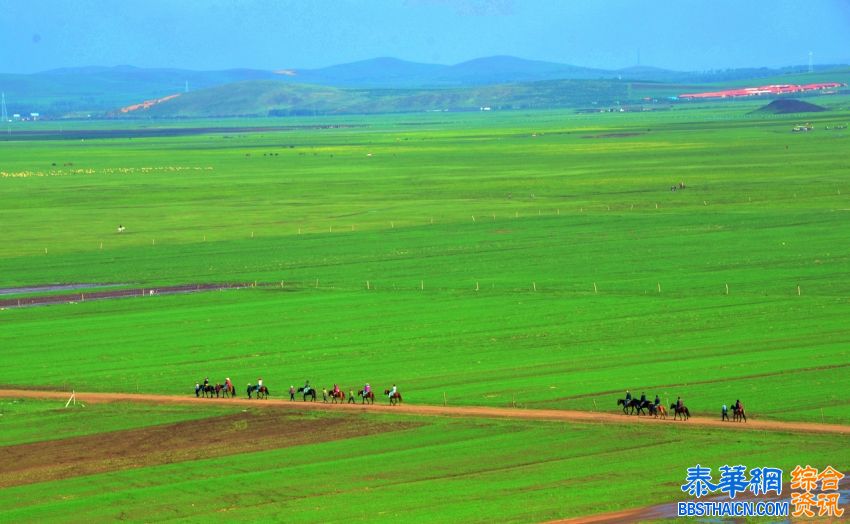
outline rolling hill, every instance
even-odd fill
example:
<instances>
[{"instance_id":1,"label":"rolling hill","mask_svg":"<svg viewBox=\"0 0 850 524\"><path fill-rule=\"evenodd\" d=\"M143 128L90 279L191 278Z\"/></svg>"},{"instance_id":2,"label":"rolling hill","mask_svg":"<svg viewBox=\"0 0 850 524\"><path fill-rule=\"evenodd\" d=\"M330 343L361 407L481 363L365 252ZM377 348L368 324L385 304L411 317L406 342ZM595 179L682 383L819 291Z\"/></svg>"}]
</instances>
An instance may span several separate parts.
<instances>
[{"instance_id":1,"label":"rolling hill","mask_svg":"<svg viewBox=\"0 0 850 524\"><path fill-rule=\"evenodd\" d=\"M628 92L627 82L604 80L559 80L517 84L504 84L473 87L434 89L343 89L323 86L289 84L273 81L251 81L235 83L192 92L128 114L135 117L182 118L246 116L277 116L386 113L433 111L477 111L485 107L496 109L526 109L583 106L596 103L605 104L625 98Z\"/></svg>"},{"instance_id":2,"label":"rolling hill","mask_svg":"<svg viewBox=\"0 0 850 524\"><path fill-rule=\"evenodd\" d=\"M393 88L410 87L419 87L433 84L434 79L448 66L411 62L389 57L378 58L331 66L319 69L289 69L278 72L276 80L301 84L310 84L341 87L389 87Z\"/></svg>"},{"instance_id":3,"label":"rolling hill","mask_svg":"<svg viewBox=\"0 0 850 524\"><path fill-rule=\"evenodd\" d=\"M79 112L102 113L123 106L184 92L187 81L191 90L247 80L271 79L278 76L271 72L247 69L239 69L220 71L192 71L173 69L150 69L127 66L110 67L89 67L52 70L28 75L0 74L0 89L5 93L9 114L38 112L51 117L60 117Z\"/></svg>"},{"instance_id":4,"label":"rolling hill","mask_svg":"<svg viewBox=\"0 0 850 524\"><path fill-rule=\"evenodd\" d=\"M5 92L9 114L37 112L49 118L101 116L118 108L184 93L188 84L190 96L181 96L165 109L150 112L166 114L179 106L182 113L197 102L193 92L230 84L240 84L233 96L239 97L245 82L266 82L292 87L267 96L297 97L308 104L254 102L228 114L266 114L272 110L306 112L345 107L345 111L376 112L360 103L376 99L392 107L408 107L412 110L458 107L469 108L478 105L504 105L515 107L564 106L566 94L558 94L554 105L547 97L553 96L550 81L586 81L598 84L566 84L577 99L566 104L611 100L639 100L656 92L665 96L676 95L680 85L732 84L763 77L778 82L800 76L799 68L730 70L711 72L679 72L644 66L615 70L596 69L506 56L495 56L476 59L454 65L425 64L385 57L315 69L280 69L273 71L250 69L235 69L219 71L196 71L163 68L151 69L128 66L57 69L33 74L0 74L0 91ZM633 83L635 92L621 93L615 90L602 98L600 86L614 86L618 83ZM822 66L810 78L835 77ZM333 89L345 89L350 100L334 101L340 93ZM530 83L544 91L536 96L529 95ZM505 88L503 84L522 84L526 87ZM846 77L848 68L834 70ZM318 87L330 89L319 96ZM655 89L662 84L668 84L669 89ZM504 98L505 89L515 93ZM786 73L796 73L796 77L788 77Z\"/></svg>"}]
</instances>

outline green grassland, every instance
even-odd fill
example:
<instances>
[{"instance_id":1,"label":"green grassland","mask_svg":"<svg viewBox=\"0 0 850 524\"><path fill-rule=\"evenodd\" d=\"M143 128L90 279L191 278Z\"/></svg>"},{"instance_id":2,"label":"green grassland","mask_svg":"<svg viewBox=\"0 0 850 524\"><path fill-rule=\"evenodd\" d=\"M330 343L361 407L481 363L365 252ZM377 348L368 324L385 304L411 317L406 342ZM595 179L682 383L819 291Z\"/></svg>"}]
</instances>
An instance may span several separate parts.
<instances>
[{"instance_id":1,"label":"green grassland","mask_svg":"<svg viewBox=\"0 0 850 524\"><path fill-rule=\"evenodd\" d=\"M672 425L654 426L599 425L363 415L363 423L412 423L410 428L373 435L186 462L163 464L0 489L0 517L5 521L101 521L117 519L137 521L201 521L217 515L235 521L286 521L319 520L326 522L403 520L407 522L532 522L662 503L681 498L686 469L698 462L714 469L745 456L750 466L782 467L787 472L799 463L832 464L839 469L847 465L843 439L830 436L807 436L709 430L698 432ZM66 422L55 410L42 419L42 426L61 428ZM317 425L336 414L317 414L310 419ZM149 424L159 423L160 412L151 412ZM787 456L786 448L798 450L793 458ZM249 439L250 425L243 429ZM83 415L93 422L99 417ZM213 440L210 445L227 445Z\"/></svg>"},{"instance_id":2,"label":"green grassland","mask_svg":"<svg viewBox=\"0 0 850 524\"><path fill-rule=\"evenodd\" d=\"M196 407L179 405L173 406L141 405L128 403L87 404L80 402L64 407L64 402L27 399L10 399L2 398L0 402L0 422L2 426L0 437L0 447L49 440L58 440L87 435L93 435L148 426L154 424L161 424L200 419L233 412L233 408L211 405L200 411Z\"/></svg>"},{"instance_id":3,"label":"green grassland","mask_svg":"<svg viewBox=\"0 0 850 524\"><path fill-rule=\"evenodd\" d=\"M211 133L193 136L78 140L14 140L0 143L0 288L74 282L146 287L194 283L243 283L244 289L180 295L142 297L0 311L0 384L14 386L190 395L195 380L233 378L239 390L261 375L275 396L307 379L317 386L357 387L368 380L379 389L396 383L410 403L542 407L611 411L626 388L672 401L680 394L696 414L715 415L720 405L741 398L756 418L850 423L847 395L850 189L844 157L849 131L823 129L850 120L850 112L808 114L815 132L791 134L801 116L747 116L757 103L738 102L651 113L575 115L564 112L434 114L291 120L300 123L353 123L361 127ZM5 520L49 520L75 514L86 520L117 519L116 500L138 520L203 519L220 510L237 520L353 520L377 519L534 521L675 500L686 466L751 460L787 467L803 462L847 467L841 438L677 428L672 422L655 426L567 426L549 423L436 419L398 435L286 448L3 489L0 495ZM22 427L56 426L36 410L10 435L15 443L29 437ZM107 418L92 431L120 429L120 418ZM626 487L649 495L625 500ZM367 491L357 484L365 476L376 485ZM183 411L176 409L161 420L177 420ZM267 482L268 491L245 487Z\"/></svg>"},{"instance_id":4,"label":"green grassland","mask_svg":"<svg viewBox=\"0 0 850 524\"><path fill-rule=\"evenodd\" d=\"M735 118L738 105L663 114L573 116L561 113L490 115L357 119L367 127L164 138L3 143L4 172L29 176L2 178L2 220L0 273L4 286L78 282L153 285L216 282L259 283L257 288L208 294L98 302L1 312L4 382L98 390L181 392L203 376L251 381L261 374L278 391L297 381L401 384L416 402L440 402L444 393L457 403L581 408L606 407L626 388L686 398L697 412L714 412L719 404L744 396L752 412L771 417L849 421L848 404L839 391L847 363L847 225L848 187L838 151L847 139L847 131L821 131L802 136L789 133L795 118ZM845 114L813 116L817 128L846 120ZM682 180L688 189L671 193L669 186ZM113 232L119 222L129 229L123 236Z\"/></svg>"}]
</instances>

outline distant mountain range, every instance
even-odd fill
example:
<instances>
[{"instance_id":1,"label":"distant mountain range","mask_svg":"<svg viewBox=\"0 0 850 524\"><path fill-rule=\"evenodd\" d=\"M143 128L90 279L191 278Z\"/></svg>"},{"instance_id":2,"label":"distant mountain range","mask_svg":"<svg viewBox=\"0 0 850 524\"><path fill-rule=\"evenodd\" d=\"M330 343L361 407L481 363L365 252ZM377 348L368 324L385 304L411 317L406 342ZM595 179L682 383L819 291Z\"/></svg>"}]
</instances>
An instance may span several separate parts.
<instances>
[{"instance_id":1,"label":"distant mountain range","mask_svg":"<svg viewBox=\"0 0 850 524\"><path fill-rule=\"evenodd\" d=\"M452 65L425 64L384 57L315 69L283 69L272 71L248 69L235 69L220 71L194 71L178 69L150 69L127 66L66 68L25 75L0 73L0 91L5 92L9 114L37 112L50 117L101 115L115 112L118 108L182 93L188 88L191 95L194 91L234 84L237 92L245 92L244 82L262 81L269 96L293 96L299 89L308 98L318 95L320 88L361 90L358 95L368 99L367 90L413 90L408 95L428 90L442 98L461 97L457 89L481 89L498 85L534 83L545 90L549 81L580 81L619 82L697 84L759 78L797 72L803 68L765 69L741 69L712 72L680 72L648 67L635 67L618 70L604 70L505 56L494 56ZM180 96L168 104L188 104L195 96ZM226 89L216 92L224 98L231 96ZM400 101L405 95L398 92L395 96ZM149 108L151 116L160 112ZM311 87L293 88L304 83ZM823 69L835 66L819 66Z\"/></svg>"},{"instance_id":2,"label":"distant mountain range","mask_svg":"<svg viewBox=\"0 0 850 524\"><path fill-rule=\"evenodd\" d=\"M617 78L618 72L539 61L528 60L507 56L496 56L477 59L450 66L409 62L392 58L379 58L318 69L306 70L290 70L287 80L303 83L344 87L390 88L456 87L549 80L600 79Z\"/></svg>"}]
</instances>

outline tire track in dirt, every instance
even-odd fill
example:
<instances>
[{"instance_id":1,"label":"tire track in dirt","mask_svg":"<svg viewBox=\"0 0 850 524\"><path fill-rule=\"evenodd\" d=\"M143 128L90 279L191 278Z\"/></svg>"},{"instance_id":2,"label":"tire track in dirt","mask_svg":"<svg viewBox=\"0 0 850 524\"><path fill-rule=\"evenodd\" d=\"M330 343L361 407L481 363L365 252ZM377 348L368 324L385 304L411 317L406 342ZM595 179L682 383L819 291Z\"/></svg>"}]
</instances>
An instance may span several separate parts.
<instances>
[{"instance_id":1,"label":"tire track in dirt","mask_svg":"<svg viewBox=\"0 0 850 524\"><path fill-rule=\"evenodd\" d=\"M710 428L720 428L738 431L762 431L796 433L812 433L850 435L850 425L824 424L801 422L766 420L751 420L745 423L726 422L704 417L693 417L685 422L609 413L546 409L532 409L467 406L449 407L445 406L404 404L395 406L383 404L368 405L356 404L331 404L273 399L262 400L241 398L229 399L212 399L196 398L190 395L180 396L145 394L76 392L77 402L97 403L102 402L131 402L140 403L198 405L209 403L221 405L245 406L294 410L326 410L344 412L390 413L410 415L470 418L493 418L519 420L535 420L606 424L675 424L679 427ZM0 389L0 397L67 400L70 396L69 392Z\"/></svg>"}]
</instances>

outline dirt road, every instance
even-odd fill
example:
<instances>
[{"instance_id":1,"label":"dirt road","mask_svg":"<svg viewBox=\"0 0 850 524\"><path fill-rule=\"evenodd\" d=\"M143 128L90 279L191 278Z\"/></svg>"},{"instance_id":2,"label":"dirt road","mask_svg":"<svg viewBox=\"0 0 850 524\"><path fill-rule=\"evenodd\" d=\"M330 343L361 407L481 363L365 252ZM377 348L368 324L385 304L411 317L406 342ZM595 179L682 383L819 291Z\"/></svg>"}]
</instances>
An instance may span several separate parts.
<instances>
[{"instance_id":1,"label":"dirt road","mask_svg":"<svg viewBox=\"0 0 850 524\"><path fill-rule=\"evenodd\" d=\"M723 422L717 419L694 417L687 421L660 420L645 416L629 416L618 413L606 413L543 409L498 408L494 407L414 405L406 404L390 406L385 403L372 405L350 404L331 404L274 399L262 400L241 398L231 399L211 399L197 398L192 395L178 396L120 393L98 393L76 392L76 402L94 403L103 402L134 402L164 404L186 404L193 405L212 404L272 408L292 410L334 410L344 412L396 413L409 415L540 420L587 423L622 424L676 424L681 427L718 428L741 431L764 431L798 433L821 433L850 435L850 425L822 424L802 422L763 420L751 420L746 423ZM13 398L34 398L66 400L71 396L68 392L0 389L0 397ZM378 402L386 401L379 394Z\"/></svg>"}]
</instances>

